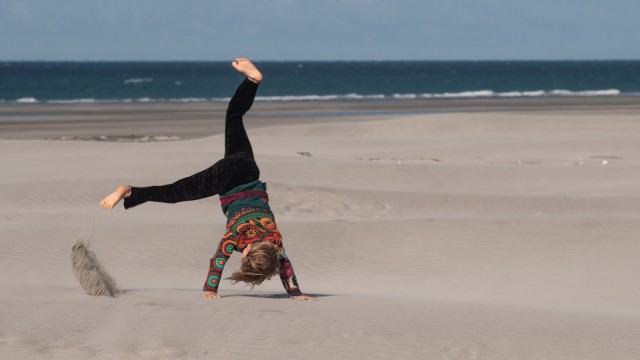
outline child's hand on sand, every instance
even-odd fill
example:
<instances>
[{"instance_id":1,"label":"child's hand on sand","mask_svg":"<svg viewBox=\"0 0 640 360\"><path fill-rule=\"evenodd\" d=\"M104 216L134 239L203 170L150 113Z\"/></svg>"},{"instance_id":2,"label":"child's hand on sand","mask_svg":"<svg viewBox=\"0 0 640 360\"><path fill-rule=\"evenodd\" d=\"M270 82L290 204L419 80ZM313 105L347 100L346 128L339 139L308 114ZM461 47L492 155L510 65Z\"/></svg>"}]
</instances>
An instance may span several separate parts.
<instances>
[{"instance_id":1,"label":"child's hand on sand","mask_svg":"<svg viewBox=\"0 0 640 360\"><path fill-rule=\"evenodd\" d=\"M222 298L214 292L210 291L204 291L203 296L203 298L210 300L218 300Z\"/></svg>"},{"instance_id":2,"label":"child's hand on sand","mask_svg":"<svg viewBox=\"0 0 640 360\"><path fill-rule=\"evenodd\" d=\"M294 296L290 297L294 300L301 301L314 301L318 300L316 298L305 295L300 295L298 296Z\"/></svg>"}]
</instances>

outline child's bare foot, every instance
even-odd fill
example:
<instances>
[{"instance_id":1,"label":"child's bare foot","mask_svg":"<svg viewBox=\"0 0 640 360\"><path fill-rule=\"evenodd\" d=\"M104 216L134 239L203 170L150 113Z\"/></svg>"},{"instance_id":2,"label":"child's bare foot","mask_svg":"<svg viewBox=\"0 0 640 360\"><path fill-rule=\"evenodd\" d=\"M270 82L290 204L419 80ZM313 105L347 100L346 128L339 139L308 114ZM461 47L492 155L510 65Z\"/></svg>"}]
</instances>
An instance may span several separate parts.
<instances>
[{"instance_id":1,"label":"child's bare foot","mask_svg":"<svg viewBox=\"0 0 640 360\"><path fill-rule=\"evenodd\" d=\"M101 206L106 209L111 209L119 202L124 198L129 197L131 193L131 187L126 185L121 185L111 194L102 199L100 203Z\"/></svg>"},{"instance_id":2,"label":"child's bare foot","mask_svg":"<svg viewBox=\"0 0 640 360\"><path fill-rule=\"evenodd\" d=\"M237 58L233 63L232 61L232 66L238 71L244 74L251 81L257 84L261 82L263 78L262 74L252 62L245 58Z\"/></svg>"}]
</instances>

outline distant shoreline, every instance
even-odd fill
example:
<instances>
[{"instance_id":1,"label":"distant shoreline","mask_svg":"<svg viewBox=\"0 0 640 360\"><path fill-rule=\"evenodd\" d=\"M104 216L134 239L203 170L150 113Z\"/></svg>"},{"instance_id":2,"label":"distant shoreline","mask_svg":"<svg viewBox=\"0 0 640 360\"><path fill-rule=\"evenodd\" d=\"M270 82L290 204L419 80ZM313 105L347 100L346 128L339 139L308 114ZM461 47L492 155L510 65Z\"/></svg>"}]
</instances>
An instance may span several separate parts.
<instances>
[{"instance_id":1,"label":"distant shoreline","mask_svg":"<svg viewBox=\"0 0 640 360\"><path fill-rule=\"evenodd\" d=\"M379 99L299 101L265 101L256 100L252 113L256 113L257 108L267 111L317 111L337 109L347 112L352 111L391 111L432 110L452 112L464 109L493 110L507 110L546 107L572 108L579 107L637 106L640 95L596 96L536 97L520 97L516 98L500 97L423 99ZM147 109L151 111L166 109L192 109L196 111L206 109L215 111L227 108L227 101L201 101L187 102L155 101L153 102L119 102L71 103L18 103L0 102L0 118L9 114L36 114L49 113L53 114L68 111L74 112L79 111L102 112L102 109L135 110Z\"/></svg>"},{"instance_id":2,"label":"distant shoreline","mask_svg":"<svg viewBox=\"0 0 640 360\"><path fill-rule=\"evenodd\" d=\"M183 103L43 104L0 104L0 139L65 139L98 140L129 139L134 142L143 139L161 139L170 140L196 138L220 134L224 131L224 116L227 104L220 102L210 103ZM499 99L490 98L474 99L431 99L419 100L296 102L256 102L245 118L249 128L279 125L358 121L424 114L482 112L565 112L590 114L595 113L637 113L640 109L638 97L618 97L535 98Z\"/></svg>"}]
</instances>

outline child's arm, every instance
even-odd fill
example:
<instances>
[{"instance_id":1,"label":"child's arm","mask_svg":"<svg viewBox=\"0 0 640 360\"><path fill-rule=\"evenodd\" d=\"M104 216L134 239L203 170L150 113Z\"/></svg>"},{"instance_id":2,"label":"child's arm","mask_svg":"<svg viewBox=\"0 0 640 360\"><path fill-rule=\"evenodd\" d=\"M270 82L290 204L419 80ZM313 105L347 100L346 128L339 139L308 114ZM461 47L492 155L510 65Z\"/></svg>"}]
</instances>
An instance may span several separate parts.
<instances>
[{"instance_id":1,"label":"child's arm","mask_svg":"<svg viewBox=\"0 0 640 360\"><path fill-rule=\"evenodd\" d=\"M203 287L203 291L205 291L205 297L212 299L216 297L217 291L224 267L227 261L236 247L235 241L225 238L223 238L220 242L214 257L210 261L210 266L206 281Z\"/></svg>"},{"instance_id":2,"label":"child's arm","mask_svg":"<svg viewBox=\"0 0 640 360\"><path fill-rule=\"evenodd\" d=\"M293 299L298 300L315 300L315 298L304 295L301 292L292 266L290 261L287 256L283 248L281 256L279 260L279 274L284 287L287 292Z\"/></svg>"}]
</instances>

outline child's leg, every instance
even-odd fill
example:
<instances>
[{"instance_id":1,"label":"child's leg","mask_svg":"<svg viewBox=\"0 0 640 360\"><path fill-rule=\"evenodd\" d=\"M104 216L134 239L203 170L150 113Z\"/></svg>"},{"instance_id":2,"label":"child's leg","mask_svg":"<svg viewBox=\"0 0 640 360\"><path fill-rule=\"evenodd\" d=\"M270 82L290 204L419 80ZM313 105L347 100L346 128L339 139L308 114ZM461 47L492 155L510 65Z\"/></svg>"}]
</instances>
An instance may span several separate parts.
<instances>
[{"instance_id":1,"label":"child's leg","mask_svg":"<svg viewBox=\"0 0 640 360\"><path fill-rule=\"evenodd\" d=\"M229 103L226 115L225 132L225 158L232 155L243 152L248 154L248 156L253 157L253 152L250 142L243 124L243 116L252 106L257 90L259 82L262 80L262 76L255 66L248 59L238 59L232 64L236 69L246 75L247 79L239 86Z\"/></svg>"},{"instance_id":2,"label":"child's leg","mask_svg":"<svg viewBox=\"0 0 640 360\"><path fill-rule=\"evenodd\" d=\"M215 195L219 193L224 178L223 174L226 168L224 160L220 160L209 168L170 184L158 186L142 187L131 187L130 195L124 198L124 206L126 209L143 203L148 201L168 203L174 203L201 199Z\"/></svg>"},{"instance_id":3,"label":"child's leg","mask_svg":"<svg viewBox=\"0 0 640 360\"><path fill-rule=\"evenodd\" d=\"M259 176L259 170L253 158L252 148L242 122L242 117L251 107L257 90L258 84L262 79L262 75L252 63L245 59L238 59L232 64L236 69L246 75L247 79L239 87L230 102L227 111L225 131L225 158L217 162L209 168L170 184L160 186L138 187L121 186L101 201L103 207L110 209L123 199L125 208L129 208L150 201L168 203L173 203L200 199L225 192L238 185L257 180Z\"/></svg>"},{"instance_id":4,"label":"child's leg","mask_svg":"<svg viewBox=\"0 0 640 360\"><path fill-rule=\"evenodd\" d=\"M222 185L225 181L223 174L228 166L224 160L221 160L207 169L167 185L143 187L134 187L123 185L119 186L113 193L105 197L101 202L101 206L108 209L112 208L123 199L125 208L129 208L143 203L148 201L168 203L174 203L205 198L219 193Z\"/></svg>"},{"instance_id":5,"label":"child's leg","mask_svg":"<svg viewBox=\"0 0 640 360\"><path fill-rule=\"evenodd\" d=\"M124 207L127 209L149 201L155 202L172 203L202 199L218 194L222 194L239 185L259 179L259 170L253 159L241 153L218 161L207 169L167 185L143 187L120 186L114 192L103 199L100 204L105 208L111 209L119 202L124 199Z\"/></svg>"}]
</instances>

